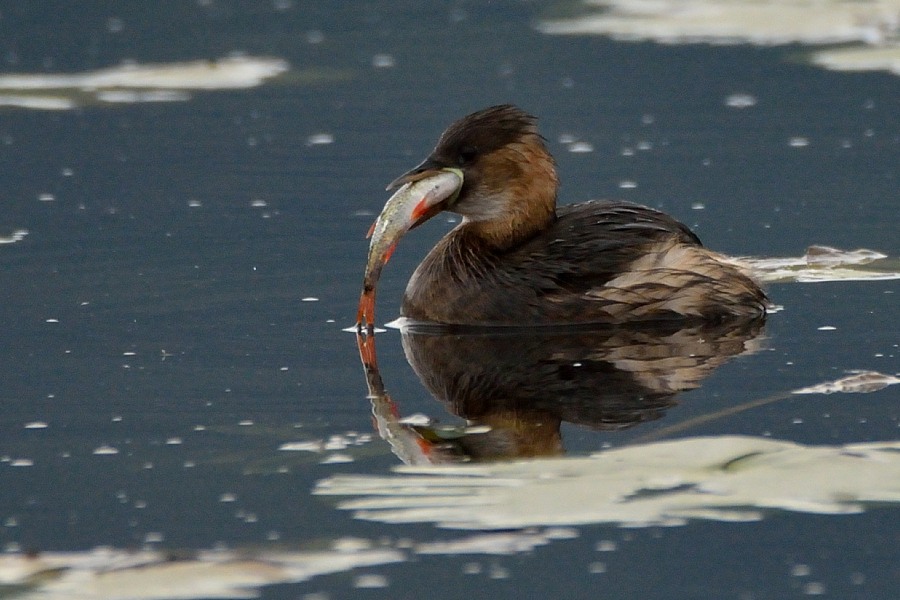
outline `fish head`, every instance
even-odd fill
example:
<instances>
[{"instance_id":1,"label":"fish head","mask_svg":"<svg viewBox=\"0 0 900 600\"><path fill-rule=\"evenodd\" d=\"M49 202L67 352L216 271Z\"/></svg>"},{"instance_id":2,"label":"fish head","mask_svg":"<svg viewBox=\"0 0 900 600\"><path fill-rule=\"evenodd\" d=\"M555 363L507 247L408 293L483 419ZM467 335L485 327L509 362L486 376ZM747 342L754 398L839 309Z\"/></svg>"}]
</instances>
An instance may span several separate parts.
<instances>
[{"instance_id":1,"label":"fish head","mask_svg":"<svg viewBox=\"0 0 900 600\"><path fill-rule=\"evenodd\" d=\"M415 228L440 212L451 207L460 195L465 179L462 169L443 166L429 158L394 180L386 187L388 191L409 186L415 185L420 186L419 190L428 191L431 187L439 185L441 190L434 190L427 196L423 196L412 208L411 221L407 230ZM447 178L447 174L452 174L458 178L458 182Z\"/></svg>"}]
</instances>

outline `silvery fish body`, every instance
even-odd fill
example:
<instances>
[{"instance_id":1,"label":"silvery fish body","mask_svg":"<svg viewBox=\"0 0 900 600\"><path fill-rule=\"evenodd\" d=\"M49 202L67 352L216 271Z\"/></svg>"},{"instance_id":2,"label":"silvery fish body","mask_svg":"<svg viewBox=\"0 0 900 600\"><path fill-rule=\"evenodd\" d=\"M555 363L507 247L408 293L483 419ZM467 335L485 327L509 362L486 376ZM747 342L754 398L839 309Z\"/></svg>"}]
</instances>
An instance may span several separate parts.
<instances>
[{"instance_id":1,"label":"silvery fish body","mask_svg":"<svg viewBox=\"0 0 900 600\"><path fill-rule=\"evenodd\" d=\"M443 170L420 179L406 183L390 197L369 231L370 241L362 294L358 315L358 325L364 318L369 325L373 324L374 300L375 289L383 267L388 261L399 239L411 228L418 224L436 204L457 193L462 184L462 176L455 170Z\"/></svg>"}]
</instances>

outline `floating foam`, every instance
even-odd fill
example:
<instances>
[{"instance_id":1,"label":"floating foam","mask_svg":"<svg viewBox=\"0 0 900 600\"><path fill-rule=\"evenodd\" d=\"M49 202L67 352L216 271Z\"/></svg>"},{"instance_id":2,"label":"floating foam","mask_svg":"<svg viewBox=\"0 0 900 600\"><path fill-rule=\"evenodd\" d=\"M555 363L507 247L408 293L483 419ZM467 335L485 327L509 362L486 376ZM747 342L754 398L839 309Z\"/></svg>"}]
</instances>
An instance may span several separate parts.
<instances>
[{"instance_id":1,"label":"floating foam","mask_svg":"<svg viewBox=\"0 0 900 600\"><path fill-rule=\"evenodd\" d=\"M806 0L585 0L586 13L571 18L545 19L537 24L538 30L548 34L567 35L602 35L625 41L649 40L668 44L691 43L731 44L747 43L765 46L796 44L815 45L855 44L854 46L818 51L810 55L811 62L829 69L850 71L883 70L900 75L900 16L900 0L824 0L813 2Z\"/></svg>"},{"instance_id":2,"label":"floating foam","mask_svg":"<svg viewBox=\"0 0 900 600\"><path fill-rule=\"evenodd\" d=\"M170 552L149 550L100 548L82 552L10 553L0 555L0 586L21 586L23 597L38 597L48 600L80 598L102 598L106 600L151 600L203 598L244 598L257 597L261 588L269 585L302 582L319 575L348 571L355 568L402 562L405 557L401 552L388 548L349 550L335 548L317 552L248 549L240 551L215 550L199 551L193 556L174 559ZM146 534L145 542L159 542L163 537L161 533L151 532Z\"/></svg>"},{"instance_id":3,"label":"floating foam","mask_svg":"<svg viewBox=\"0 0 900 600\"><path fill-rule=\"evenodd\" d=\"M756 521L772 510L838 515L862 512L866 505L900 504L900 442L891 441L829 446L813 446L761 437L717 436L689 438L617 448L586 457L443 466L401 466L391 475L337 475L318 482L315 494L341 496L340 508L351 511L357 518L386 523L433 523L450 528L492 530L568 526L605 523L631 527L681 525L692 519L728 521ZM511 548L515 540L474 539L460 542L460 547L487 549ZM452 552L452 546L434 548Z\"/></svg>"},{"instance_id":4,"label":"floating foam","mask_svg":"<svg viewBox=\"0 0 900 600\"><path fill-rule=\"evenodd\" d=\"M209 61L204 60L170 63L149 64L129 63L93 71L65 74L28 74L0 75L0 90L79 90L83 91L106 90L121 88L171 90L213 90L251 88L262 84L265 80L286 72L289 67L287 61L278 58L238 56Z\"/></svg>"},{"instance_id":5,"label":"floating foam","mask_svg":"<svg viewBox=\"0 0 900 600\"><path fill-rule=\"evenodd\" d=\"M150 64L127 63L98 70L74 73L34 73L0 75L0 105L43 110L70 110L90 102L113 103L177 102L190 100L192 91L246 89L261 85L267 80L285 73L289 68L288 62L280 58L268 57L232 56L214 60L200 60L183 62Z\"/></svg>"},{"instance_id":6,"label":"floating foam","mask_svg":"<svg viewBox=\"0 0 900 600\"><path fill-rule=\"evenodd\" d=\"M595 7L596 11L571 18L543 20L538 25L538 30L550 34L599 34L625 40L652 40L667 43L704 42L722 44L747 43L762 45L777 45L799 43L816 45L855 42L870 44L882 43L897 31L900 0L861 0L854 2L835 0L810 1L801 0L586 0L585 6Z\"/></svg>"},{"instance_id":7,"label":"floating foam","mask_svg":"<svg viewBox=\"0 0 900 600\"><path fill-rule=\"evenodd\" d=\"M760 280L767 283L778 282L798 282L807 283L816 282L849 281L891 280L900 279L900 263L879 252L867 249L844 250L823 246L815 245L809 247L805 255L798 257L774 258L743 257L735 260L738 264L750 268Z\"/></svg>"}]
</instances>

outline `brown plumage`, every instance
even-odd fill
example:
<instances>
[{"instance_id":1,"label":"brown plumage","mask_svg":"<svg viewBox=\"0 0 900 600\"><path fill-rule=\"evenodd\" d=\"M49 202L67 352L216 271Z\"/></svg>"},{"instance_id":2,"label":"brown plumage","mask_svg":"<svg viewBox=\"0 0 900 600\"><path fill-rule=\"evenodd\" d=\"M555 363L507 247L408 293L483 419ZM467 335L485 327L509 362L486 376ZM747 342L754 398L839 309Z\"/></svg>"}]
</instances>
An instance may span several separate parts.
<instances>
[{"instance_id":1,"label":"brown plumage","mask_svg":"<svg viewBox=\"0 0 900 600\"><path fill-rule=\"evenodd\" d=\"M564 324L594 322L612 323L677 318L709 320L731 317L762 317L765 313L768 298L750 276L736 262L706 249L687 227L659 211L626 202L595 201L556 207L558 183L555 164L536 128L536 119L511 105L501 105L477 112L454 123L445 131L431 155L420 165L394 182L392 186L422 179L442 170L461 172L463 182L456 195L428 208L418 223L444 209L462 215L463 221L434 247L411 277L402 304L401 314L411 319L452 324L494 325Z\"/></svg>"}]
</instances>

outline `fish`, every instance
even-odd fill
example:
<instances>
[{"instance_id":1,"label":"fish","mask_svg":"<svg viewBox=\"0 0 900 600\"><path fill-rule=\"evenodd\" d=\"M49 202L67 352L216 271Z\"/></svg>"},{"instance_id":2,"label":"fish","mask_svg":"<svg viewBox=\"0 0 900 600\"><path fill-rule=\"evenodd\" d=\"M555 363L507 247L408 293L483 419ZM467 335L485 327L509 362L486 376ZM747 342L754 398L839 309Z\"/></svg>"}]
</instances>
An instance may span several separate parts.
<instances>
[{"instance_id":1,"label":"fish","mask_svg":"<svg viewBox=\"0 0 900 600\"><path fill-rule=\"evenodd\" d=\"M370 241L362 291L357 314L357 329L362 330L364 324L367 329L374 329L374 312L376 287L383 268L390 258L400 238L408 231L443 209L447 202L451 202L458 194L463 182L462 172L458 169L448 168L435 171L429 171L421 177L408 180L388 199L380 213L370 228L367 236Z\"/></svg>"}]
</instances>

